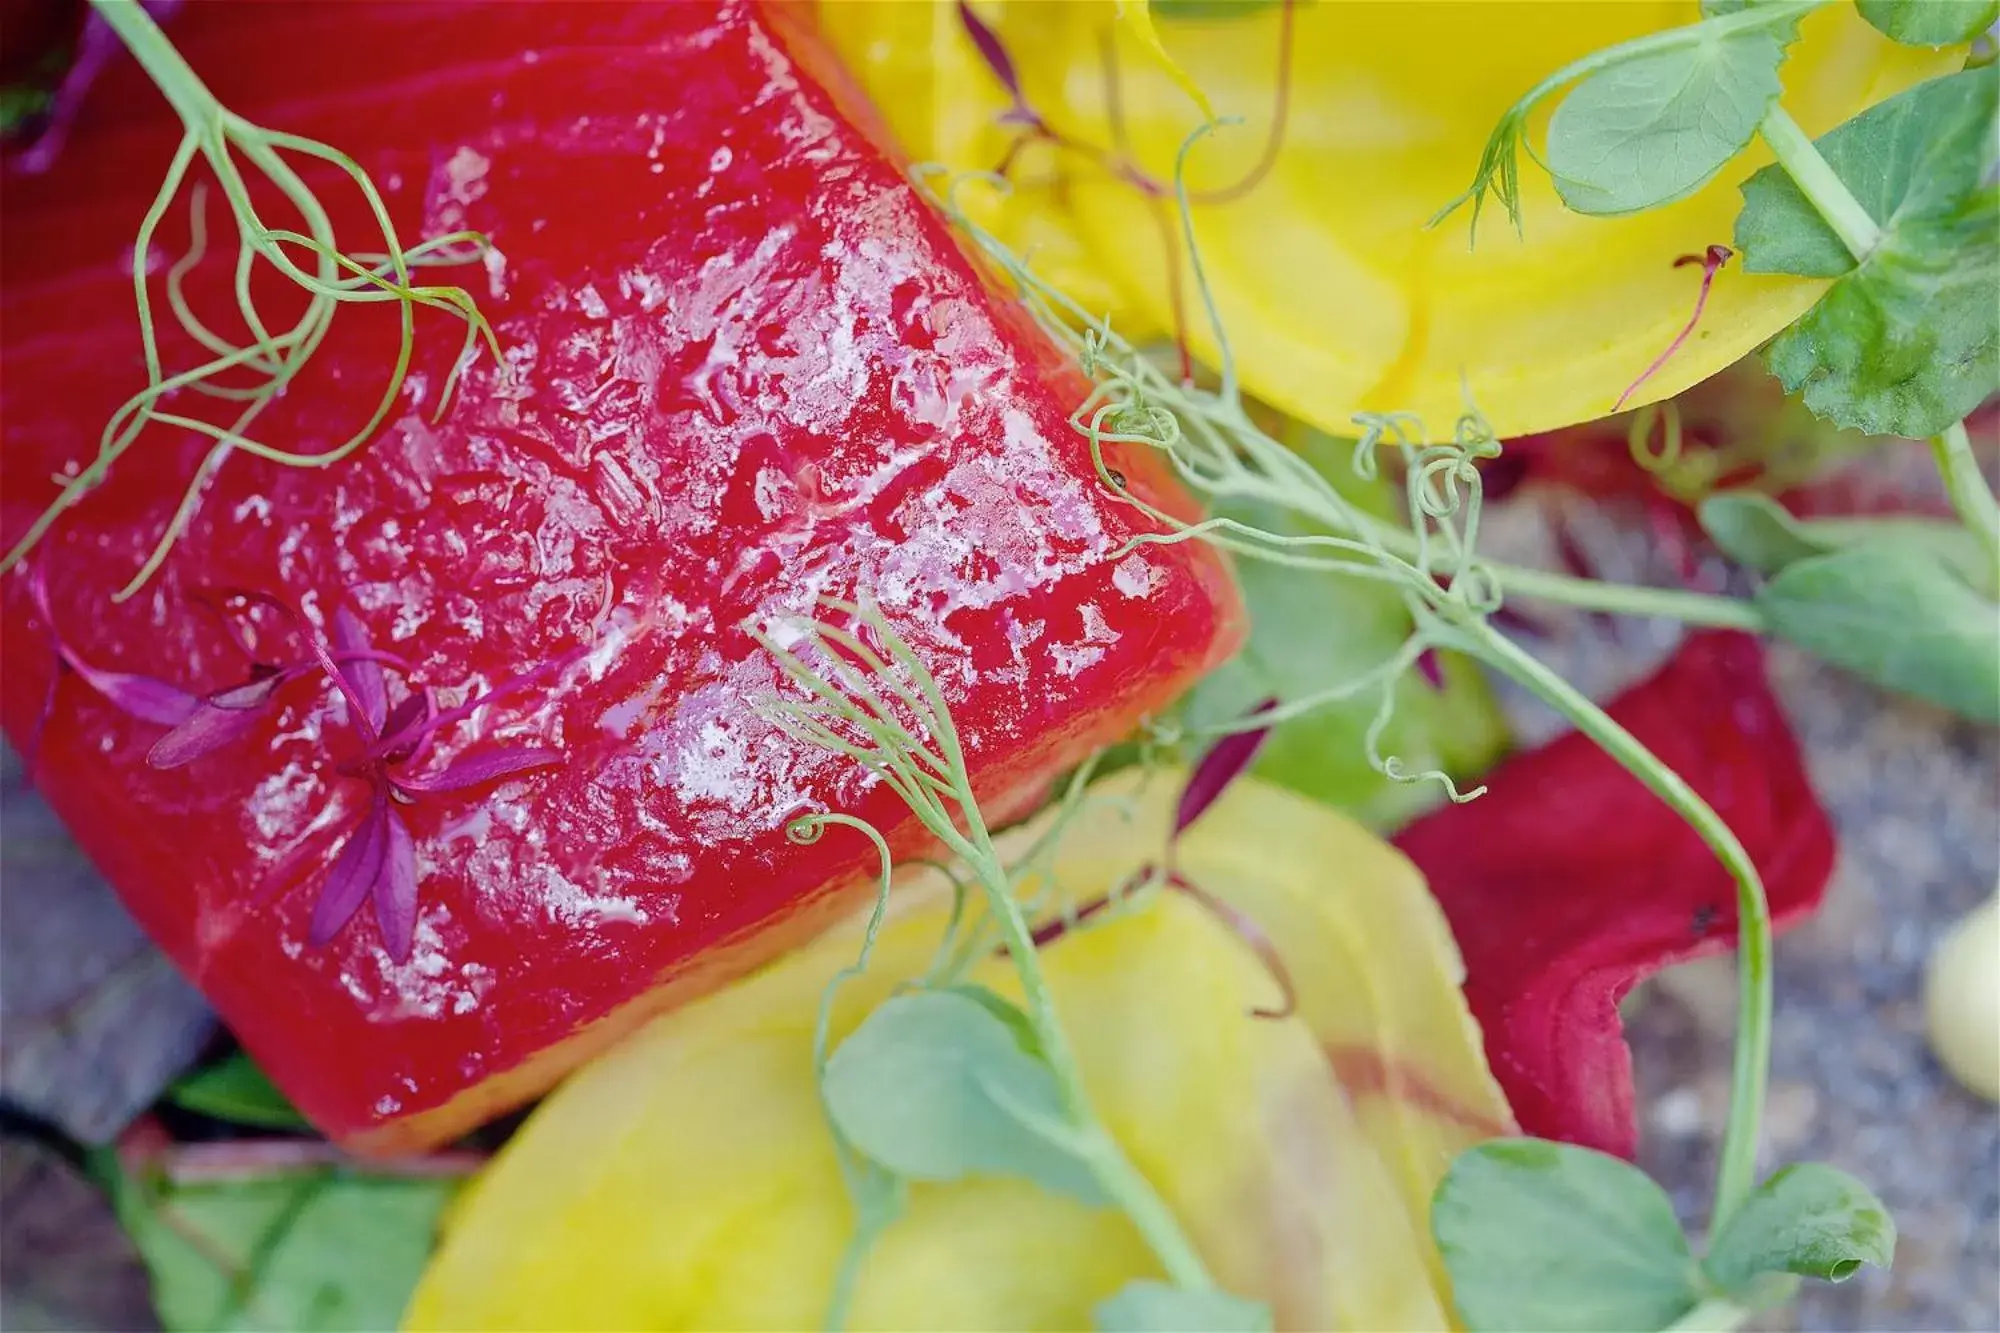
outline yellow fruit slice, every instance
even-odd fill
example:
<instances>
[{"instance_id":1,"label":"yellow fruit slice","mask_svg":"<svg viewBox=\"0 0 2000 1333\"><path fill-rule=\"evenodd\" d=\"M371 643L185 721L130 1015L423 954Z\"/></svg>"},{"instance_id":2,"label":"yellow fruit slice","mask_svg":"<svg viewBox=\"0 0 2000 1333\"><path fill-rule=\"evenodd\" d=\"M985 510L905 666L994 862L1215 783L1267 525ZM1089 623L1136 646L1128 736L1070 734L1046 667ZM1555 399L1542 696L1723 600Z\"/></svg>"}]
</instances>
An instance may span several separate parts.
<instances>
[{"instance_id":1,"label":"yellow fruit slice","mask_svg":"<svg viewBox=\"0 0 2000 1333\"><path fill-rule=\"evenodd\" d=\"M1523 92L1576 58L1630 38L1697 20L1695 0L1481 1L1327 0L1294 5L1291 108L1271 171L1238 198L1195 206L1199 246L1248 391L1334 434L1352 434L1357 411L1411 411L1445 434L1470 396L1503 437L1602 417L1690 320L1701 271L1672 261L1731 240L1741 181L1771 159L1756 144L1695 195L1660 210L1610 220L1567 213L1540 168L1521 157L1524 239L1490 206L1469 249L1469 209L1432 231L1427 220L1466 188L1494 124ZM1013 3L978 6L1011 51L1031 106L1072 141L1125 154L1147 178L1170 181L1176 152L1201 118L1173 77L1109 3ZM990 223L1004 239L1066 227L1078 240L1042 246L1057 261L1036 267L1095 311L1110 302L1121 331L1173 329L1176 300L1162 220L1168 206L1076 152L1047 151ZM849 4L823 3L820 22L916 158L989 171L1002 159L1010 133L973 104L1004 94L965 38L954 4ZM1191 157L1190 186L1200 193L1242 182L1265 150L1274 113L1283 5L1199 5L1151 18L1168 58L1241 126L1212 135ZM1962 64L1963 52L1898 46L1862 21L1848 4L1809 15L1782 71L1785 107L1810 134L1821 133L1882 98ZM1697 333L1629 402L1632 407L1677 393L1744 356L1811 306L1824 282L1745 275L1732 265L1720 275ZM1217 343L1183 292L1194 350L1212 361ZM950 77L910 78L913 51L953 60ZM1553 100L1531 121L1530 142L1540 145Z\"/></svg>"}]
</instances>

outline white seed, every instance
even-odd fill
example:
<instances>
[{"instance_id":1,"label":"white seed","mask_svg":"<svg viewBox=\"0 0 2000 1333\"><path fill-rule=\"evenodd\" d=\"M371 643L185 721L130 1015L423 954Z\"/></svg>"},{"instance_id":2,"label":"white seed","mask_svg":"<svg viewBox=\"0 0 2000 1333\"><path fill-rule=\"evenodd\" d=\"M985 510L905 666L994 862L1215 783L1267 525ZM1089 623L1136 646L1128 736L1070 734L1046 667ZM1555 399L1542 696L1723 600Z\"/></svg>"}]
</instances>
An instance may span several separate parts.
<instances>
[{"instance_id":1,"label":"white seed","mask_svg":"<svg viewBox=\"0 0 2000 1333\"><path fill-rule=\"evenodd\" d=\"M2000 1101L2000 894L1995 895L1956 924L1932 955L1926 982L1926 1005L1931 1046L1941 1063L1969 1090L1990 1100Z\"/></svg>"}]
</instances>

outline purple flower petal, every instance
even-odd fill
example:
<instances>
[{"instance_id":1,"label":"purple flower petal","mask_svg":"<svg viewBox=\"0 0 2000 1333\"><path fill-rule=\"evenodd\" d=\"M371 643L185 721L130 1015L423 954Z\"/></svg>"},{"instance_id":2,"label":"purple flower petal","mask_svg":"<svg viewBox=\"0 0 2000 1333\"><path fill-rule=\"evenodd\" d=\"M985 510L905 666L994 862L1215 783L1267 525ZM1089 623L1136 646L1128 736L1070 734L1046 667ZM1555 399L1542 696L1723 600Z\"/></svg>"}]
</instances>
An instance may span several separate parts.
<instances>
[{"instance_id":1,"label":"purple flower petal","mask_svg":"<svg viewBox=\"0 0 2000 1333\"><path fill-rule=\"evenodd\" d=\"M308 937L314 947L323 947L346 925L382 875L391 819L386 796L378 790L367 812L337 856L323 884L311 918Z\"/></svg>"},{"instance_id":2,"label":"purple flower petal","mask_svg":"<svg viewBox=\"0 0 2000 1333\"><path fill-rule=\"evenodd\" d=\"M201 702L194 695L167 682L146 676L100 669L87 662L64 642L55 624L47 588L46 561L38 558L29 568L28 589L32 604L47 631L60 662L116 707L139 720L171 727L187 722Z\"/></svg>"},{"instance_id":3,"label":"purple flower petal","mask_svg":"<svg viewBox=\"0 0 2000 1333\"><path fill-rule=\"evenodd\" d=\"M16 160L15 169L25 174L40 174L50 169L59 157L70 129L81 111L89 91L105 68L125 51L124 43L103 16L93 11L87 15L70 68L56 90L44 127L29 148ZM162 25L180 8L183 0L140 0L141 5Z\"/></svg>"},{"instance_id":4,"label":"purple flower petal","mask_svg":"<svg viewBox=\"0 0 2000 1333\"><path fill-rule=\"evenodd\" d=\"M1217 741L1195 766L1182 793L1173 830L1176 837L1194 823L1238 776L1247 770L1270 733L1269 726L1230 734ZM1267 699L1249 712L1251 717L1271 711L1278 704L1276 699Z\"/></svg>"},{"instance_id":5,"label":"purple flower petal","mask_svg":"<svg viewBox=\"0 0 2000 1333\"><path fill-rule=\"evenodd\" d=\"M539 747L505 747L486 750L459 758L437 774L418 779L396 778L396 785L412 793L433 794L458 791L490 784L538 769L562 764L564 758L560 753Z\"/></svg>"},{"instance_id":6,"label":"purple flower petal","mask_svg":"<svg viewBox=\"0 0 2000 1333\"><path fill-rule=\"evenodd\" d=\"M118 709L139 720L175 728L189 721L202 703L196 696L169 683L148 676L97 669L84 661L65 646L58 644L58 652L66 666Z\"/></svg>"},{"instance_id":7,"label":"purple flower petal","mask_svg":"<svg viewBox=\"0 0 2000 1333\"><path fill-rule=\"evenodd\" d=\"M208 754L249 731L264 714L279 687L291 677L281 671L203 698L190 716L159 739L148 752L148 764L155 769L178 768Z\"/></svg>"},{"instance_id":8,"label":"purple flower petal","mask_svg":"<svg viewBox=\"0 0 2000 1333\"><path fill-rule=\"evenodd\" d=\"M435 696L427 685L419 692L408 696L391 710L385 722L380 743L383 761L391 763L407 763L418 756L432 733L424 727L435 711Z\"/></svg>"},{"instance_id":9,"label":"purple flower petal","mask_svg":"<svg viewBox=\"0 0 2000 1333\"><path fill-rule=\"evenodd\" d=\"M411 951L416 921L418 876L413 838L398 812L389 808L385 817L386 840L381 870L374 884L373 895L375 913L385 949L394 961L401 963L407 960Z\"/></svg>"},{"instance_id":10,"label":"purple flower petal","mask_svg":"<svg viewBox=\"0 0 2000 1333\"><path fill-rule=\"evenodd\" d=\"M343 606L335 611L332 618L333 643L338 655L337 670L359 703L369 726L377 736L382 733L387 713L387 690L381 666L369 656L372 646L365 627L359 619Z\"/></svg>"}]
</instances>

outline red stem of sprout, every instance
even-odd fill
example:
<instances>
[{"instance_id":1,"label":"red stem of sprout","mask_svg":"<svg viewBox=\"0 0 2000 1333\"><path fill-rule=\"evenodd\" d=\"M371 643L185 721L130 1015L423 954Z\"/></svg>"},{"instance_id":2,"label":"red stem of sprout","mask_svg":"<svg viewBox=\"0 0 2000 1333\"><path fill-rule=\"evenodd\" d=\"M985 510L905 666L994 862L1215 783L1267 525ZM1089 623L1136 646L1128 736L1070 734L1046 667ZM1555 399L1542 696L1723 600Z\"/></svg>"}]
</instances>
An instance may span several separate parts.
<instances>
[{"instance_id":1,"label":"red stem of sprout","mask_svg":"<svg viewBox=\"0 0 2000 1333\"><path fill-rule=\"evenodd\" d=\"M1666 349L1623 391L1614 405L1612 412L1622 411L1626 403L1641 386L1665 365L1693 333L1701 319L1717 273L1735 253L1727 245L1710 245L1704 255L1683 255L1672 261L1675 268L1700 263L1703 272L1692 316Z\"/></svg>"}]
</instances>

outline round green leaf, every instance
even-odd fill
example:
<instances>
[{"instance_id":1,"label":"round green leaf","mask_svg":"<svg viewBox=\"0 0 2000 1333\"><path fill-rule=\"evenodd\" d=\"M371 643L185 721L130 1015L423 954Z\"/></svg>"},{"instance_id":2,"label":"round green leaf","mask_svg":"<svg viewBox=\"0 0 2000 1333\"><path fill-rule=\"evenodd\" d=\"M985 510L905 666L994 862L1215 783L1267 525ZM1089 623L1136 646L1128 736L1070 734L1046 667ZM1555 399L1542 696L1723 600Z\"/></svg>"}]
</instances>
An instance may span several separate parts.
<instances>
[{"instance_id":1,"label":"round green leaf","mask_svg":"<svg viewBox=\"0 0 2000 1333\"><path fill-rule=\"evenodd\" d=\"M2000 607L1958 578L1930 551L1914 543L1883 538L1792 563L1758 591L1756 601L1773 633L1832 663L1883 686L1935 702L1980 722L2000 721Z\"/></svg>"},{"instance_id":2,"label":"round green leaf","mask_svg":"<svg viewBox=\"0 0 2000 1333\"><path fill-rule=\"evenodd\" d=\"M2000 0L1856 0L1857 9L1864 20L1894 40L1904 44L1935 47L1970 42L2000 17Z\"/></svg>"},{"instance_id":3,"label":"round green leaf","mask_svg":"<svg viewBox=\"0 0 2000 1333\"><path fill-rule=\"evenodd\" d=\"M837 1129L858 1152L898 1175L918 1180L948 1181L976 1175L1015 1175L1093 1203L1107 1202L1089 1163L1078 1153L1053 1075L992 1007L957 990L903 993L881 1004L827 1061L823 1089L828 1111Z\"/></svg>"},{"instance_id":4,"label":"round green leaf","mask_svg":"<svg viewBox=\"0 0 2000 1333\"><path fill-rule=\"evenodd\" d=\"M1827 544L1814 541L1791 515L1767 495L1746 490L1712 495L1702 502L1697 513L1703 530L1722 553L1738 564L1761 573L1774 573L1792 563L1826 552Z\"/></svg>"},{"instance_id":5,"label":"round green leaf","mask_svg":"<svg viewBox=\"0 0 2000 1333\"><path fill-rule=\"evenodd\" d=\"M1737 1290L1769 1273L1785 1273L1842 1282L1865 1262L1887 1268L1893 1259L1897 1229L1883 1204L1865 1185L1845 1173L1823 1164L1807 1163L1786 1167L1775 1173L1745 1200L1716 1240L1703 1266L1713 1280L1726 1289Z\"/></svg>"},{"instance_id":6,"label":"round green leaf","mask_svg":"<svg viewBox=\"0 0 2000 1333\"><path fill-rule=\"evenodd\" d=\"M2000 380L2000 191L1986 180L2000 150L2000 70L1990 66L1929 81L1880 104L1816 141L1815 147L1882 231L1882 239L1859 264L1780 167L1765 168L1748 181L1735 235L1748 271L1838 278L1816 307L1772 342L1767 356L1774 374L1818 416L1863 432L1920 438L1941 432L1977 407Z\"/></svg>"},{"instance_id":7,"label":"round green leaf","mask_svg":"<svg viewBox=\"0 0 2000 1333\"><path fill-rule=\"evenodd\" d=\"M1785 42L1777 30L1768 28L1705 33L1697 45L1663 51L1615 65L1588 78L1559 105L1549 125L1545 160L1564 203L1574 211L1596 215L1632 214L1686 197L1706 183L1747 145L1781 90L1778 70L1785 56Z\"/></svg>"},{"instance_id":8,"label":"round green leaf","mask_svg":"<svg viewBox=\"0 0 2000 1333\"><path fill-rule=\"evenodd\" d=\"M338 1330L394 1328L429 1256L440 1216L460 1182L446 1178L378 1178L347 1171L319 1170L182 1185L112 1174L111 1189L119 1217L143 1256L151 1274L156 1312L169 1333L185 1330Z\"/></svg>"},{"instance_id":9,"label":"round green leaf","mask_svg":"<svg viewBox=\"0 0 2000 1333\"><path fill-rule=\"evenodd\" d=\"M1432 1204L1432 1230L1450 1275L1455 1303L1466 1326L1481 1333L1601 1333L1605 1330L1658 1330L1681 1318L1701 1300L1697 1268L1667 1195L1630 1163L1593 1150L1536 1139L1519 1138L1488 1141L1459 1156L1441 1182Z\"/></svg>"}]
</instances>

